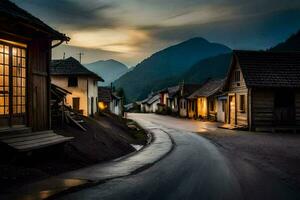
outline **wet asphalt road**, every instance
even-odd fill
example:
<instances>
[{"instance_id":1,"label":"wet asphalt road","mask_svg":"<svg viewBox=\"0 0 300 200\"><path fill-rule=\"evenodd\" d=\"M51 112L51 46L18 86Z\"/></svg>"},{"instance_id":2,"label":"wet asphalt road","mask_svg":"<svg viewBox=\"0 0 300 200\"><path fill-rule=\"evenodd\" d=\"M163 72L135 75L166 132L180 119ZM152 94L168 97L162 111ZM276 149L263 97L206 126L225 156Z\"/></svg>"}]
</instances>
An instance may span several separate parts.
<instances>
[{"instance_id":1,"label":"wet asphalt road","mask_svg":"<svg viewBox=\"0 0 300 200\"><path fill-rule=\"evenodd\" d=\"M175 143L173 151L163 159L147 169L137 174L122 178L112 180L105 183L60 197L63 199L123 199L153 199L157 200L162 199L241 199L300 199L298 192L292 189L285 184L274 177L264 173L248 163L237 158L229 161L218 150L212 143L200 136L192 132L210 131L216 129L216 124L193 121L149 114L131 114L129 117L139 119L140 123L144 121L149 121L157 125L158 128L168 133L173 139Z\"/></svg>"}]
</instances>

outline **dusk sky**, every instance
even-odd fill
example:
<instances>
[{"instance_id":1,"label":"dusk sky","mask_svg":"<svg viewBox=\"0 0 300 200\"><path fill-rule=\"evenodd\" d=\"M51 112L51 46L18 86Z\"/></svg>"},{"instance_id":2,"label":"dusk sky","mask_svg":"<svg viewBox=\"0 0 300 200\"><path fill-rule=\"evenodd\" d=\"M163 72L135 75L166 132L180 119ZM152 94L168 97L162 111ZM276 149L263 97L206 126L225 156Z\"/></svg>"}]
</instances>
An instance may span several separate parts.
<instances>
[{"instance_id":1,"label":"dusk sky","mask_svg":"<svg viewBox=\"0 0 300 200\"><path fill-rule=\"evenodd\" d=\"M66 55L78 58L78 53L83 51L83 64L101 59L116 59L130 66L135 65L153 53L168 46L172 45L193 37L202 37L214 42L222 43L234 49L266 49L284 40L293 33L297 32L300 28L300 0L294 0L285 1L280 0L164 0L54 0L12 0L18 5L30 12L54 28L72 37L68 46L62 45L53 52L54 58L62 58L64 51Z\"/></svg>"}]
</instances>

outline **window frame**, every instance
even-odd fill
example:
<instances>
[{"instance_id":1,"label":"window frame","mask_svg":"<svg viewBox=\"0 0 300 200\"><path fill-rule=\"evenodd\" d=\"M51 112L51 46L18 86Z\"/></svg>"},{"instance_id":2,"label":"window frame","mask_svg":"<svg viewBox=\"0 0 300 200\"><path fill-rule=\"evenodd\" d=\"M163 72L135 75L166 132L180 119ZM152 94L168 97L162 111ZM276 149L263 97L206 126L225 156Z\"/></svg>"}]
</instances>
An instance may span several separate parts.
<instances>
[{"instance_id":1,"label":"window frame","mask_svg":"<svg viewBox=\"0 0 300 200\"><path fill-rule=\"evenodd\" d=\"M239 111L243 113L246 111L246 95L245 94L241 94L240 96L239 94Z\"/></svg>"},{"instance_id":2,"label":"window frame","mask_svg":"<svg viewBox=\"0 0 300 200\"><path fill-rule=\"evenodd\" d=\"M241 81L241 71L239 70L235 70L234 72L233 81L236 82L236 83Z\"/></svg>"}]
</instances>

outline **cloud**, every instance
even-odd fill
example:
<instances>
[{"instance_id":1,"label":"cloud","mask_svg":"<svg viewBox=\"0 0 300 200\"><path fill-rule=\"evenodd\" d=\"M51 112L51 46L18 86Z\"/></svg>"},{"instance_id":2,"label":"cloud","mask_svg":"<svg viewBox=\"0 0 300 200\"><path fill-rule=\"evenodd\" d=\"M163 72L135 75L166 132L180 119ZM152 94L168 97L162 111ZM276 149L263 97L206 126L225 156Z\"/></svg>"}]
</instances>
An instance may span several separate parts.
<instances>
[{"instance_id":1,"label":"cloud","mask_svg":"<svg viewBox=\"0 0 300 200\"><path fill-rule=\"evenodd\" d=\"M179 42L194 37L203 37L209 40L225 44L232 48L255 49L264 49L286 39L289 35L298 31L300 27L300 9L293 9L295 10L282 11L278 11L264 14L238 17L225 18L221 20L217 20L213 22L203 23L180 24L171 26L160 25L144 26L140 27L140 29L146 31L153 41L160 42L167 44Z\"/></svg>"},{"instance_id":2,"label":"cloud","mask_svg":"<svg viewBox=\"0 0 300 200\"><path fill-rule=\"evenodd\" d=\"M109 59L109 55L114 58L118 57L123 61L127 59L130 64L138 61L163 48L193 37L203 37L209 40L225 44L232 48L255 49L265 49L285 39L300 28L300 0L294 0L212 0L92 0L12 0L16 3L55 28L71 37L71 52L75 53L80 46L91 55L93 53L102 58L102 53ZM88 56L94 59L97 56Z\"/></svg>"},{"instance_id":3,"label":"cloud","mask_svg":"<svg viewBox=\"0 0 300 200\"><path fill-rule=\"evenodd\" d=\"M109 51L124 53L132 53L143 50L139 48L139 44L150 41L150 39L145 31L138 30L127 28L115 28L113 29L102 29L90 31L78 31L71 34L72 39L71 44L75 46L83 46L89 48L99 49Z\"/></svg>"},{"instance_id":4,"label":"cloud","mask_svg":"<svg viewBox=\"0 0 300 200\"><path fill-rule=\"evenodd\" d=\"M57 1L49 0L14 0L15 3L24 8L31 11L34 15L42 17L48 23L52 24L56 27L62 28L70 30L87 29L93 29L101 27L113 27L117 26L117 20L106 15L109 10L114 8L115 5L111 3L91 0L80 1L78 0L55 0Z\"/></svg>"}]
</instances>

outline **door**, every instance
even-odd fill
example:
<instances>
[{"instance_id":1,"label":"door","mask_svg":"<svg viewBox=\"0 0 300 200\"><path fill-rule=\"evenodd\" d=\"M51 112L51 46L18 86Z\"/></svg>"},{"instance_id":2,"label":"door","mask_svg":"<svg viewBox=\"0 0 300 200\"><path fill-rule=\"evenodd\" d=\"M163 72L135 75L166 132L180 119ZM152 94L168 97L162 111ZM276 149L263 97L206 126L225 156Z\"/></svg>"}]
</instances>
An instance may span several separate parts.
<instances>
[{"instance_id":1,"label":"door","mask_svg":"<svg viewBox=\"0 0 300 200\"><path fill-rule=\"evenodd\" d=\"M72 106L73 104L73 108L75 111L79 111L80 109L80 98L74 97L73 99Z\"/></svg>"},{"instance_id":2,"label":"door","mask_svg":"<svg viewBox=\"0 0 300 200\"><path fill-rule=\"evenodd\" d=\"M91 114L93 117L94 111L94 97L91 97Z\"/></svg>"},{"instance_id":3,"label":"door","mask_svg":"<svg viewBox=\"0 0 300 200\"><path fill-rule=\"evenodd\" d=\"M26 47L21 47L5 43L6 42L0 42L0 127L11 127L17 125L26 125L26 105L27 99L26 95L27 81L27 64Z\"/></svg>"},{"instance_id":4,"label":"door","mask_svg":"<svg viewBox=\"0 0 300 200\"><path fill-rule=\"evenodd\" d=\"M230 96L229 99L229 124L234 125L235 125L236 117L235 118L236 114L235 116L236 109L235 102L235 96Z\"/></svg>"}]
</instances>

